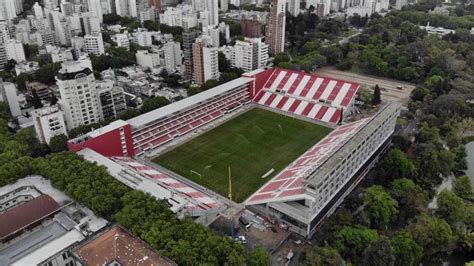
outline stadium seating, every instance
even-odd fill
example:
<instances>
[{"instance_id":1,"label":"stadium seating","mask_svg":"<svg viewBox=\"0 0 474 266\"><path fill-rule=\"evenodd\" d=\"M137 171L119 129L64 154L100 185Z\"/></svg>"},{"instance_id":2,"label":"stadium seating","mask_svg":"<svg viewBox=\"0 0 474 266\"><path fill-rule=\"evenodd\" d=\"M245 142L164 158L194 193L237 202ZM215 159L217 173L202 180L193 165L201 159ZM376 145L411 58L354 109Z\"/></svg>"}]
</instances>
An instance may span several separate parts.
<instances>
[{"instance_id":1,"label":"stadium seating","mask_svg":"<svg viewBox=\"0 0 474 266\"><path fill-rule=\"evenodd\" d=\"M239 108L243 105L251 102L247 88L243 88L237 90L231 91L218 97L212 98L167 117L155 121L151 124L133 131L133 141L135 149L135 155L143 154L147 150L155 148L168 142L177 137L182 136Z\"/></svg>"},{"instance_id":2,"label":"stadium seating","mask_svg":"<svg viewBox=\"0 0 474 266\"><path fill-rule=\"evenodd\" d=\"M303 179L308 176L323 163L339 148L343 145L358 132L361 128L365 126L370 119L366 118L358 121L341 126L333 131L322 140L309 149L302 155L284 169L270 181L257 191L247 200L247 204L257 204L263 201L278 201L284 198L288 198L300 196L304 194L303 183Z\"/></svg>"},{"instance_id":3,"label":"stadium seating","mask_svg":"<svg viewBox=\"0 0 474 266\"><path fill-rule=\"evenodd\" d=\"M157 182L164 187L179 194L179 195L188 199L190 203L187 208L191 216L196 216L205 211L218 209L221 205L219 202L207 195L172 177L149 166L143 164L129 157L114 157L111 159L122 165L132 169L138 172L142 175Z\"/></svg>"},{"instance_id":4,"label":"stadium seating","mask_svg":"<svg viewBox=\"0 0 474 266\"><path fill-rule=\"evenodd\" d=\"M260 92L255 97L253 101L258 104L266 106L312 119L335 124L341 119L341 112L349 108L352 103L360 84L350 82L319 77L300 72L276 68Z\"/></svg>"}]
</instances>

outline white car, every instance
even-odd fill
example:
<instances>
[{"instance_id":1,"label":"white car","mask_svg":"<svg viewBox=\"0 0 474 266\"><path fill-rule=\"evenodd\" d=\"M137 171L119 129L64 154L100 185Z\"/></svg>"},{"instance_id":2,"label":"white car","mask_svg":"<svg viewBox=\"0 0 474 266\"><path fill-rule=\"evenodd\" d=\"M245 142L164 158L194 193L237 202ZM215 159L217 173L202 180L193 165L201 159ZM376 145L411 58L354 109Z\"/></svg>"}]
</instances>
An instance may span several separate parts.
<instances>
[{"instance_id":1,"label":"white car","mask_svg":"<svg viewBox=\"0 0 474 266\"><path fill-rule=\"evenodd\" d=\"M233 240L236 240L234 241L241 242L242 244L246 244L246 237L244 236L239 236Z\"/></svg>"}]
</instances>

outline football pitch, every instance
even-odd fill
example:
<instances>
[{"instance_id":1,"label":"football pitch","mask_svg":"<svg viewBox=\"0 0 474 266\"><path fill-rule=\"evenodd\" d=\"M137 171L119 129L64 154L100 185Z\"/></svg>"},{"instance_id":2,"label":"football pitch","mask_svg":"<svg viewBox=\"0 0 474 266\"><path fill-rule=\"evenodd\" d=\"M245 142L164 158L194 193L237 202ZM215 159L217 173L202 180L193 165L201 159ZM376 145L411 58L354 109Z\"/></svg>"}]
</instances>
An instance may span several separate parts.
<instances>
[{"instance_id":1,"label":"football pitch","mask_svg":"<svg viewBox=\"0 0 474 266\"><path fill-rule=\"evenodd\" d=\"M154 162L220 194L227 197L229 192L229 166L231 170L232 190L232 199L237 202L242 202L249 196L308 149L329 133L332 129L258 108L254 108L227 122L153 159ZM264 178L261 178L272 169L275 170Z\"/></svg>"}]
</instances>

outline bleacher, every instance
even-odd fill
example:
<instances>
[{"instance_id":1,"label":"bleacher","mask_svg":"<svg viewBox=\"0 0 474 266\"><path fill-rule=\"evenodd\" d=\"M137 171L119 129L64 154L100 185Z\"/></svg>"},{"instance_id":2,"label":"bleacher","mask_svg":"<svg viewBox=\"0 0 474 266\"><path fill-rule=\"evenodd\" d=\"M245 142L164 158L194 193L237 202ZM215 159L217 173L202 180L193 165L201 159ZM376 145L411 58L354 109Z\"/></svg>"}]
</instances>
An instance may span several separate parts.
<instances>
[{"instance_id":1,"label":"bleacher","mask_svg":"<svg viewBox=\"0 0 474 266\"><path fill-rule=\"evenodd\" d=\"M250 103L249 93L247 87L241 87L205 100L194 105L188 107L156 120L140 128L133 130L133 144L135 148L135 155L143 154L147 150L155 148L168 142L178 137L185 135L190 132L221 117L226 114L238 109L242 105Z\"/></svg>"},{"instance_id":2,"label":"bleacher","mask_svg":"<svg viewBox=\"0 0 474 266\"><path fill-rule=\"evenodd\" d=\"M301 72L276 68L265 84L262 90L257 94L253 100L255 103L286 112L329 123L336 124L341 118L341 112L346 111L351 105L358 89L360 85L352 82L319 77Z\"/></svg>"}]
</instances>

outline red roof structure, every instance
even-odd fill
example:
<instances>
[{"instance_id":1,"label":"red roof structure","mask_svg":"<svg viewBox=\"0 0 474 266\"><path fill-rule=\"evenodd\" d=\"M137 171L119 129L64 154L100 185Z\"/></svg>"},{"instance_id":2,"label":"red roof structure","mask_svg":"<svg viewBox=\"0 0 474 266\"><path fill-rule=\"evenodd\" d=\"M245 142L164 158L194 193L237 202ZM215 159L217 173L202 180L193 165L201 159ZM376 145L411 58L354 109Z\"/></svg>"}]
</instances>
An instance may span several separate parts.
<instances>
[{"instance_id":1,"label":"red roof structure","mask_svg":"<svg viewBox=\"0 0 474 266\"><path fill-rule=\"evenodd\" d=\"M48 195L43 194L43 195L21 204L1 214L0 215L0 240L2 241L9 238L15 234L31 225L44 219L54 213L60 209L60 205L52 198Z\"/></svg>"}]
</instances>

